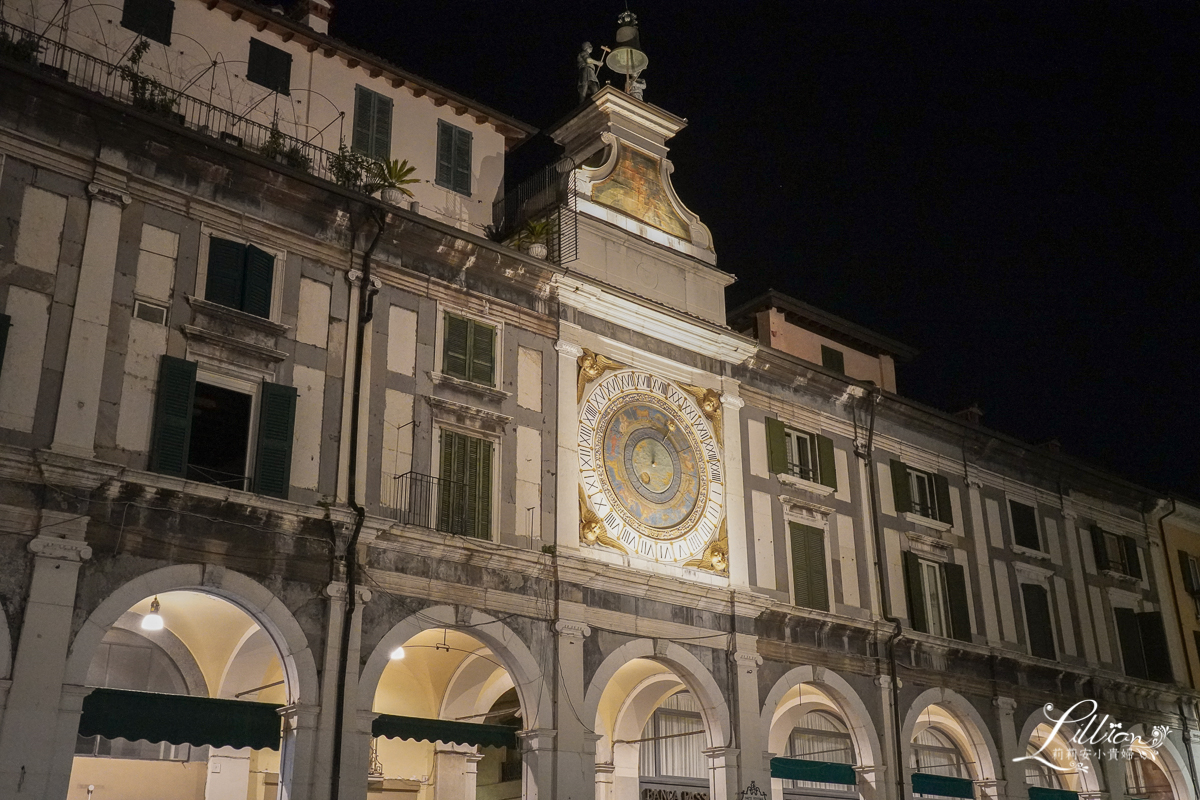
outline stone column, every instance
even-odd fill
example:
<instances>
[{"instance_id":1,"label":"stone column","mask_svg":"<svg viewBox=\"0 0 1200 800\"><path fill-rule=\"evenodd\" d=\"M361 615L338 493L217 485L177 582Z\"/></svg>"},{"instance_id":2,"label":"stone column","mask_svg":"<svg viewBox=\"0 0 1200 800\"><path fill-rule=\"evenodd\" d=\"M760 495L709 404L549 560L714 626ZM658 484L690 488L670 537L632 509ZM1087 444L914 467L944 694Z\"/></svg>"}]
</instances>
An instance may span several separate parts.
<instances>
[{"instance_id":1,"label":"stone column","mask_svg":"<svg viewBox=\"0 0 1200 800\"><path fill-rule=\"evenodd\" d=\"M337 674L339 667L341 636L345 616L346 588L345 582L335 581L327 586L324 591L328 601L328 617L321 685L319 711L314 749L315 755L312 767L312 800L327 800L331 792L332 755L334 743Z\"/></svg>"},{"instance_id":2,"label":"stone column","mask_svg":"<svg viewBox=\"0 0 1200 800\"><path fill-rule=\"evenodd\" d=\"M92 182L88 187L91 202L76 292L64 371L71 379L63 381L51 450L87 458L93 457L101 383L106 350L122 210L132 199L120 189Z\"/></svg>"},{"instance_id":3,"label":"stone column","mask_svg":"<svg viewBox=\"0 0 1200 800\"><path fill-rule=\"evenodd\" d=\"M556 547L564 550L577 551L579 547L579 530L580 518L578 504L579 469L577 436L578 428L578 411L577 388L578 367L577 360L583 353L581 346L559 339L554 346L558 354L558 369L557 428L558 434L557 457L557 510Z\"/></svg>"},{"instance_id":4,"label":"stone column","mask_svg":"<svg viewBox=\"0 0 1200 800\"><path fill-rule=\"evenodd\" d=\"M523 771L524 800L556 800L553 787L555 731L551 729L540 728L533 730L521 731L517 734L521 747Z\"/></svg>"},{"instance_id":5,"label":"stone column","mask_svg":"<svg viewBox=\"0 0 1200 800\"><path fill-rule=\"evenodd\" d=\"M702 750L708 761L712 796L711 800L739 800L739 791L737 770L739 750L735 748L721 747L715 747Z\"/></svg>"},{"instance_id":6,"label":"stone column","mask_svg":"<svg viewBox=\"0 0 1200 800\"><path fill-rule=\"evenodd\" d=\"M729 552L729 572L731 586L745 588L749 586L749 573L748 564L749 554L744 501L744 477L742 463L740 413L746 402L736 395L737 383L726 381L729 390L721 395L723 451L725 476L725 507Z\"/></svg>"},{"instance_id":7,"label":"stone column","mask_svg":"<svg viewBox=\"0 0 1200 800\"><path fill-rule=\"evenodd\" d=\"M340 783L340 797L345 798L361 798L367 795L372 723L377 714L359 709L364 705L369 707L373 704L358 697L358 682L361 669L361 633L363 609L372 596L370 590L356 586L356 603L352 618L347 659L347 672L345 680L345 689Z\"/></svg>"},{"instance_id":8,"label":"stone column","mask_svg":"<svg viewBox=\"0 0 1200 800\"><path fill-rule=\"evenodd\" d=\"M898 769L900 775L909 775L907 764L895 765L897 749L891 691L891 679L889 675L879 675L873 680L879 691L878 695L881 711L878 721L879 738L881 750L881 763L876 766L886 768L888 779L877 784L877 799L882 800L911 800L911 786L906 777L903 791L898 791L895 777Z\"/></svg>"},{"instance_id":9,"label":"stone column","mask_svg":"<svg viewBox=\"0 0 1200 800\"><path fill-rule=\"evenodd\" d=\"M858 790L862 800L880 800L883 795L883 784L886 778L886 767L865 765L855 767Z\"/></svg>"},{"instance_id":10,"label":"stone column","mask_svg":"<svg viewBox=\"0 0 1200 800\"><path fill-rule=\"evenodd\" d=\"M342 412L337 490L338 502L346 503L348 494L351 410L353 401L355 352L357 348L359 295L362 290L363 272L351 269L345 276L350 285L343 390ZM365 376L360 389L360 417L357 462L356 502L363 504L367 495L368 473L368 442L372 360L373 324L369 322L364 331L362 369ZM372 287L377 290L382 287L382 281L373 277L370 282Z\"/></svg>"},{"instance_id":11,"label":"stone column","mask_svg":"<svg viewBox=\"0 0 1200 800\"><path fill-rule=\"evenodd\" d=\"M35 558L13 670L11 690L0 733L0 796L17 800L66 796L82 699L88 690L73 693L63 685L80 565L91 556L91 548L83 541L88 519L43 509L40 513L39 534L26 545Z\"/></svg>"},{"instance_id":12,"label":"stone column","mask_svg":"<svg viewBox=\"0 0 1200 800\"><path fill-rule=\"evenodd\" d=\"M738 642L738 650L730 655L736 678L735 686L737 717L735 721L737 734L736 740L741 746L741 771L738 789L748 787L752 781L759 787L770 786L769 767L761 756L766 749L767 743L764 739L766 732L762 730L757 672L763 661L754 648L753 637L738 637L746 640Z\"/></svg>"},{"instance_id":13,"label":"stone column","mask_svg":"<svg viewBox=\"0 0 1200 800\"><path fill-rule=\"evenodd\" d=\"M611 763L595 764L595 800L614 800L613 787L613 774L615 770L615 766Z\"/></svg>"},{"instance_id":14,"label":"stone column","mask_svg":"<svg viewBox=\"0 0 1200 800\"><path fill-rule=\"evenodd\" d=\"M993 699L993 704L997 711L998 731L999 735L997 743L1001 763L996 766L994 787L981 786L977 795L983 800L1028 800L1028 790L1021 764L1014 764L1013 759L1024 755L1024 749L1018 741L1018 733L1014 717L1017 704L1014 698L998 696ZM1018 779L1010 780L1008 774L1010 769Z\"/></svg>"},{"instance_id":15,"label":"stone column","mask_svg":"<svg viewBox=\"0 0 1200 800\"><path fill-rule=\"evenodd\" d=\"M483 757L474 746L438 744L435 749L434 772L435 785L432 796L433 800L458 800L476 797L477 765Z\"/></svg>"},{"instance_id":16,"label":"stone column","mask_svg":"<svg viewBox=\"0 0 1200 800\"><path fill-rule=\"evenodd\" d=\"M558 678L555 722L557 734L555 751L558 764L556 772L556 786L553 795L557 800L578 800L585 797L590 798L594 795L595 773L595 741L585 742L586 730L584 721L577 719L576 710L583 708L584 690L583 644L585 638L590 635L592 629L584 623L570 620L559 620L554 625L557 635Z\"/></svg>"},{"instance_id":17,"label":"stone column","mask_svg":"<svg viewBox=\"0 0 1200 800\"><path fill-rule=\"evenodd\" d=\"M278 709L283 721L283 736L280 761L280 791L279 800L308 800L312 797L313 763L316 746L319 707L311 705L293 704Z\"/></svg>"}]
</instances>

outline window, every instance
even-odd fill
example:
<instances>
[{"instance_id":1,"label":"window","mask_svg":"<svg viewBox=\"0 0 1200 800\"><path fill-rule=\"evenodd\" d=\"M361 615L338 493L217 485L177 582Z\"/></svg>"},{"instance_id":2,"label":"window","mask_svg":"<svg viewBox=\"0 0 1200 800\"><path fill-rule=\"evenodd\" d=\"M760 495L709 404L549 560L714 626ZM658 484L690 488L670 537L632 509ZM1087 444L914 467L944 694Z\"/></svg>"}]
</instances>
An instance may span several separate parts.
<instances>
[{"instance_id":1,"label":"window","mask_svg":"<svg viewBox=\"0 0 1200 800\"><path fill-rule=\"evenodd\" d=\"M780 420L769 418L765 420L768 449L769 470L774 473L791 476L823 485L836 490L837 482L833 443L829 438L785 426Z\"/></svg>"},{"instance_id":2,"label":"window","mask_svg":"<svg viewBox=\"0 0 1200 800\"><path fill-rule=\"evenodd\" d=\"M842 764L854 764L854 751L852 741L845 724L834 715L823 711L810 711L801 718L789 737L787 751L789 757L811 761ZM796 780L784 780L783 789L811 789L841 791L852 791L855 787L841 784Z\"/></svg>"},{"instance_id":3,"label":"window","mask_svg":"<svg viewBox=\"0 0 1200 800\"><path fill-rule=\"evenodd\" d=\"M1142 800L1173 800L1174 796L1170 783L1162 769L1156 762L1135 752L1132 757L1126 760L1125 769L1126 795Z\"/></svg>"},{"instance_id":4,"label":"window","mask_svg":"<svg viewBox=\"0 0 1200 800\"><path fill-rule=\"evenodd\" d=\"M439 119L437 137L437 163L435 184L465 195L471 195L471 178L472 134L468 131Z\"/></svg>"},{"instance_id":5,"label":"window","mask_svg":"<svg viewBox=\"0 0 1200 800\"><path fill-rule=\"evenodd\" d=\"M1166 683L1173 682L1162 615L1160 612L1135 612L1132 608L1113 608L1124 670L1128 676Z\"/></svg>"},{"instance_id":6,"label":"window","mask_svg":"<svg viewBox=\"0 0 1200 800\"><path fill-rule=\"evenodd\" d=\"M958 778L970 778L966 761L961 751L951 736L939 728L928 726L915 736L912 743L912 753L911 768L914 772Z\"/></svg>"},{"instance_id":7,"label":"window","mask_svg":"<svg viewBox=\"0 0 1200 800\"><path fill-rule=\"evenodd\" d=\"M921 558L913 551L904 551L902 555L910 624L916 630L934 635L950 637L965 641L972 641L964 567L953 563L941 563Z\"/></svg>"},{"instance_id":8,"label":"window","mask_svg":"<svg viewBox=\"0 0 1200 800\"><path fill-rule=\"evenodd\" d=\"M171 30L175 4L170 0L125 0L121 22L121 26L154 41L167 45L171 44Z\"/></svg>"},{"instance_id":9,"label":"window","mask_svg":"<svg viewBox=\"0 0 1200 800\"><path fill-rule=\"evenodd\" d=\"M377 161L390 161L391 128L393 105L392 99L383 95L360 86L355 86L355 111L352 144L353 150Z\"/></svg>"},{"instance_id":10,"label":"window","mask_svg":"<svg viewBox=\"0 0 1200 800\"><path fill-rule=\"evenodd\" d=\"M439 497L439 530L458 532L480 539L491 539L493 445L490 441L443 429L441 433L441 452L440 479L443 484Z\"/></svg>"},{"instance_id":11,"label":"window","mask_svg":"<svg viewBox=\"0 0 1200 800\"><path fill-rule=\"evenodd\" d=\"M1035 584L1020 584L1022 594L1030 653L1034 656L1053 660L1057 658L1053 627L1046 588Z\"/></svg>"},{"instance_id":12,"label":"window","mask_svg":"<svg viewBox=\"0 0 1200 800\"><path fill-rule=\"evenodd\" d=\"M258 393L259 406L252 473L247 473L250 457L251 425L254 397L249 393L218 385L220 379L197 380L197 364L170 356L163 356L160 365L149 469L159 473L258 493L286 499L290 481L291 450L297 392L294 388L263 382Z\"/></svg>"},{"instance_id":13,"label":"window","mask_svg":"<svg viewBox=\"0 0 1200 800\"><path fill-rule=\"evenodd\" d=\"M9 330L11 326L11 317L6 314L0 314L0 376L3 372L3 366Z\"/></svg>"},{"instance_id":14,"label":"window","mask_svg":"<svg viewBox=\"0 0 1200 800\"><path fill-rule=\"evenodd\" d=\"M285 95L290 95L290 78L292 58L290 54L283 50L252 38L250 42L246 79L272 91Z\"/></svg>"},{"instance_id":15,"label":"window","mask_svg":"<svg viewBox=\"0 0 1200 800\"><path fill-rule=\"evenodd\" d=\"M1186 551L1181 549L1178 553L1182 577L1182 582L1186 592L1193 597L1200 595L1200 561ZM3 347L0 342L0 358L2 358ZM0 320L0 328L4 322Z\"/></svg>"},{"instance_id":16,"label":"window","mask_svg":"<svg viewBox=\"0 0 1200 800\"><path fill-rule=\"evenodd\" d=\"M808 526L793 522L789 522L792 556L793 572L794 604L798 606L826 611L830 609L828 593L825 552L825 534L822 529Z\"/></svg>"},{"instance_id":17,"label":"window","mask_svg":"<svg viewBox=\"0 0 1200 800\"><path fill-rule=\"evenodd\" d=\"M273 254L254 246L210 236L204 300L268 319L271 313L275 258Z\"/></svg>"},{"instance_id":18,"label":"window","mask_svg":"<svg viewBox=\"0 0 1200 800\"><path fill-rule=\"evenodd\" d=\"M705 745L704 728L699 706L690 692L681 691L666 699L652 715L643 731L640 754L640 771L642 776L707 780L707 772L703 750Z\"/></svg>"},{"instance_id":19,"label":"window","mask_svg":"<svg viewBox=\"0 0 1200 800\"><path fill-rule=\"evenodd\" d=\"M1014 541L1016 545L1033 550L1042 550L1035 509L1031 506L1009 499L1009 506L1013 529Z\"/></svg>"},{"instance_id":20,"label":"window","mask_svg":"<svg viewBox=\"0 0 1200 800\"><path fill-rule=\"evenodd\" d=\"M447 312L444 316L442 372L446 375L489 386L494 386L496 327L458 316Z\"/></svg>"},{"instance_id":21,"label":"window","mask_svg":"<svg viewBox=\"0 0 1200 800\"><path fill-rule=\"evenodd\" d=\"M894 505L898 513L912 512L922 516L949 524L953 524L953 519L948 482L946 478L940 475L916 470L897 460L890 460Z\"/></svg>"},{"instance_id":22,"label":"window","mask_svg":"<svg viewBox=\"0 0 1200 800\"><path fill-rule=\"evenodd\" d=\"M843 374L845 373L844 362L844 352L824 345L821 345L821 353L822 365L829 369Z\"/></svg>"},{"instance_id":23,"label":"window","mask_svg":"<svg viewBox=\"0 0 1200 800\"><path fill-rule=\"evenodd\" d=\"M1138 579L1142 577L1137 543L1133 538L1105 531L1098 526L1092 525L1091 530L1094 556L1097 570L1109 570Z\"/></svg>"}]
</instances>

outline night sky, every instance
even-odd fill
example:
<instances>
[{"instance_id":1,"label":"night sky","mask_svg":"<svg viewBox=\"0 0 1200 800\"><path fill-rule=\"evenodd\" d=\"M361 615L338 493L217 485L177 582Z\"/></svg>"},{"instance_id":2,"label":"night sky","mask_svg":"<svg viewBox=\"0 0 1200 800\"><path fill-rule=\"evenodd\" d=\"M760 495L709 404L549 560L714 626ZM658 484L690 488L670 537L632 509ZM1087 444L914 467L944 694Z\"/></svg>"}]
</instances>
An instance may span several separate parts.
<instances>
[{"instance_id":1,"label":"night sky","mask_svg":"<svg viewBox=\"0 0 1200 800\"><path fill-rule=\"evenodd\" d=\"M648 59L646 100L690 121L671 143L678 195L713 231L720 267L740 277L728 296L729 305L773 287L920 349L919 357L899 367L900 393L948 412L979 403L988 426L1036 444L1057 437L1064 450L1154 489L1200 498L1196 371L1200 363L1200 281L1197 277L1200 91L1200 2L1193 0L990 2L983 0L798 0L794 2L717 4L632 0ZM611 45L624 0L588 3L463 0L336 0L333 33L398 65L541 128L569 113L576 103L574 58L581 41Z\"/></svg>"}]
</instances>

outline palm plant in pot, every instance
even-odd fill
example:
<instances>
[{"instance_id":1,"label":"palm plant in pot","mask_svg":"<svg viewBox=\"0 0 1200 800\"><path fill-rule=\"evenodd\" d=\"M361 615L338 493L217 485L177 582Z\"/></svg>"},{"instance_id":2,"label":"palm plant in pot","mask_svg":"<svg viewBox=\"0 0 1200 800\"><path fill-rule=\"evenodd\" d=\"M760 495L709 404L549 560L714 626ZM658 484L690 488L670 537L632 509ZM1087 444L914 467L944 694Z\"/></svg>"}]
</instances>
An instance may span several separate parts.
<instances>
[{"instance_id":1,"label":"palm plant in pot","mask_svg":"<svg viewBox=\"0 0 1200 800\"><path fill-rule=\"evenodd\" d=\"M411 184L420 183L419 179L410 177L415 170L415 166L409 164L406 160L375 161L372 166L369 177L371 182L368 189L372 192L381 190L381 198L384 202L394 205L400 205L405 197L413 198L413 193L406 187Z\"/></svg>"},{"instance_id":2,"label":"palm plant in pot","mask_svg":"<svg viewBox=\"0 0 1200 800\"><path fill-rule=\"evenodd\" d=\"M537 219L529 219L518 233L517 242L532 257L544 259L548 256L548 244L551 238L557 231L557 220L553 215Z\"/></svg>"}]
</instances>

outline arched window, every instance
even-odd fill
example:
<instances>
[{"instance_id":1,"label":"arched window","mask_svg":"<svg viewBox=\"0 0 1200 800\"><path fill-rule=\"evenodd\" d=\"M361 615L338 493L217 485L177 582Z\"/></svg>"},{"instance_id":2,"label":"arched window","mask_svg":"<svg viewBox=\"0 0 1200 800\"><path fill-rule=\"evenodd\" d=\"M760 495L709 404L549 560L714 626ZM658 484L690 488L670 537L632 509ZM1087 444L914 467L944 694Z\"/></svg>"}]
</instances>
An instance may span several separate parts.
<instances>
[{"instance_id":1,"label":"arched window","mask_svg":"<svg viewBox=\"0 0 1200 800\"><path fill-rule=\"evenodd\" d=\"M1060 790L1065 788L1058 772L1034 760L1026 760L1025 764L1026 784L1035 787ZM1031 741L1027 744L1026 756L1033 756L1038 753L1042 744ZM1051 754L1043 750L1041 757L1045 758Z\"/></svg>"},{"instance_id":2,"label":"arched window","mask_svg":"<svg viewBox=\"0 0 1200 800\"><path fill-rule=\"evenodd\" d=\"M148 639L130 631L114 628L106 633L89 667L87 685L99 688L112 688L180 695L189 694L182 672L162 648ZM194 760L190 744L175 745L167 742L153 743L142 740L110 739L99 736L77 737L75 755L130 759L184 761ZM202 748L198 756L200 761L206 758L206 748Z\"/></svg>"},{"instance_id":3,"label":"arched window","mask_svg":"<svg viewBox=\"0 0 1200 800\"><path fill-rule=\"evenodd\" d=\"M914 772L960 778L970 778L966 760L953 738L943 731L933 726L928 726L914 737L912 745L912 760L911 767Z\"/></svg>"},{"instance_id":4,"label":"arched window","mask_svg":"<svg viewBox=\"0 0 1200 800\"><path fill-rule=\"evenodd\" d=\"M1125 770L1127 795L1138 800L1173 800L1173 793L1169 782L1162 768L1154 761L1135 753L1126 762Z\"/></svg>"},{"instance_id":5,"label":"arched window","mask_svg":"<svg viewBox=\"0 0 1200 800\"><path fill-rule=\"evenodd\" d=\"M812 710L802 716L788 739L787 756L800 759L843 764L855 764L853 744L848 729L841 719L828 712ZM856 791L854 786L806 781L784 780L783 789L814 789L847 792Z\"/></svg>"},{"instance_id":6,"label":"arched window","mask_svg":"<svg viewBox=\"0 0 1200 800\"><path fill-rule=\"evenodd\" d=\"M704 726L699 706L690 692L681 691L666 699L653 714L643 730L640 754L640 769L642 777L708 780L703 749L705 745Z\"/></svg>"}]
</instances>

